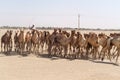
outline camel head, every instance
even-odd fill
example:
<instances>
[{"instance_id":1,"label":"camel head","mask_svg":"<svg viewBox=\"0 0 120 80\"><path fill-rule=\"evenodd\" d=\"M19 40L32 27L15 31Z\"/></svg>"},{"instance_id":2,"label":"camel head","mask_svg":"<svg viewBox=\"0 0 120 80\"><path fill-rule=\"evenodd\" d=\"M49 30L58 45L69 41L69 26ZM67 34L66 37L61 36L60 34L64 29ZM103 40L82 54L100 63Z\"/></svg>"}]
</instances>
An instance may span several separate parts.
<instances>
[{"instance_id":1,"label":"camel head","mask_svg":"<svg viewBox=\"0 0 120 80\"><path fill-rule=\"evenodd\" d=\"M63 32L61 31L63 30L59 29L59 33Z\"/></svg>"}]
</instances>

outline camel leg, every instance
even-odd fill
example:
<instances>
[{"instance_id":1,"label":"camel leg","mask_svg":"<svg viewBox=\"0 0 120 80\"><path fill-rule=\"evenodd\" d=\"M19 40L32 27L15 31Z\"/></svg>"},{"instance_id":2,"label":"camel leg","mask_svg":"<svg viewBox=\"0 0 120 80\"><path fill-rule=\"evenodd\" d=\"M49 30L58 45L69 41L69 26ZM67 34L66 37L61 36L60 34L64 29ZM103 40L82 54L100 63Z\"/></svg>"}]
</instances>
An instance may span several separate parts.
<instances>
[{"instance_id":1,"label":"camel leg","mask_svg":"<svg viewBox=\"0 0 120 80\"><path fill-rule=\"evenodd\" d=\"M111 61L111 56L110 49L108 49L108 55L107 55L109 60Z\"/></svg>"},{"instance_id":2,"label":"camel leg","mask_svg":"<svg viewBox=\"0 0 120 80\"><path fill-rule=\"evenodd\" d=\"M107 52L107 47L103 49L103 53L102 62L104 60L105 56L105 52Z\"/></svg>"},{"instance_id":3,"label":"camel leg","mask_svg":"<svg viewBox=\"0 0 120 80\"><path fill-rule=\"evenodd\" d=\"M35 49L36 45L34 43L33 48L33 54L35 54Z\"/></svg>"},{"instance_id":4,"label":"camel leg","mask_svg":"<svg viewBox=\"0 0 120 80\"><path fill-rule=\"evenodd\" d=\"M120 53L120 48L119 47L117 54L116 62L117 64L118 60Z\"/></svg>"},{"instance_id":5,"label":"camel leg","mask_svg":"<svg viewBox=\"0 0 120 80\"><path fill-rule=\"evenodd\" d=\"M28 51L29 49L29 55L32 51L32 43L30 42L28 46L29 46Z\"/></svg>"},{"instance_id":6,"label":"camel leg","mask_svg":"<svg viewBox=\"0 0 120 80\"><path fill-rule=\"evenodd\" d=\"M25 51L28 52L29 51L29 47L28 43L23 44L25 45Z\"/></svg>"},{"instance_id":7,"label":"camel leg","mask_svg":"<svg viewBox=\"0 0 120 80\"><path fill-rule=\"evenodd\" d=\"M115 54L117 50L115 46L113 46L113 54L112 52L113 60L115 55Z\"/></svg>"},{"instance_id":8,"label":"camel leg","mask_svg":"<svg viewBox=\"0 0 120 80\"><path fill-rule=\"evenodd\" d=\"M105 55L106 50L105 52L106 48L102 48L101 53L100 51L99 59L100 57L103 62Z\"/></svg>"},{"instance_id":9,"label":"camel leg","mask_svg":"<svg viewBox=\"0 0 120 80\"><path fill-rule=\"evenodd\" d=\"M80 49L80 55L82 59L84 57L83 53L84 54L83 48ZM88 58L88 54L87 53L86 58Z\"/></svg>"},{"instance_id":10,"label":"camel leg","mask_svg":"<svg viewBox=\"0 0 120 80\"><path fill-rule=\"evenodd\" d=\"M79 46L78 49L78 51L76 57L79 58L80 57L80 53L81 55L82 53L81 54L82 50Z\"/></svg>"},{"instance_id":11,"label":"camel leg","mask_svg":"<svg viewBox=\"0 0 120 80\"><path fill-rule=\"evenodd\" d=\"M50 43L48 46L48 57L52 56L51 55L51 52L52 46Z\"/></svg>"},{"instance_id":12,"label":"camel leg","mask_svg":"<svg viewBox=\"0 0 120 80\"><path fill-rule=\"evenodd\" d=\"M11 40L10 45L10 51L12 51L13 44Z\"/></svg>"},{"instance_id":13,"label":"camel leg","mask_svg":"<svg viewBox=\"0 0 120 80\"><path fill-rule=\"evenodd\" d=\"M87 48L86 51L85 57L88 58L89 52L89 50ZM84 55L81 55L81 59L83 56Z\"/></svg>"},{"instance_id":14,"label":"camel leg","mask_svg":"<svg viewBox=\"0 0 120 80\"><path fill-rule=\"evenodd\" d=\"M42 47L41 52L42 54L43 52L44 43L41 43L41 49Z\"/></svg>"},{"instance_id":15,"label":"camel leg","mask_svg":"<svg viewBox=\"0 0 120 80\"><path fill-rule=\"evenodd\" d=\"M6 45L7 55L9 52L9 44Z\"/></svg>"},{"instance_id":16,"label":"camel leg","mask_svg":"<svg viewBox=\"0 0 120 80\"><path fill-rule=\"evenodd\" d=\"M98 56L98 59L101 59L102 54L103 50L103 47Z\"/></svg>"},{"instance_id":17,"label":"camel leg","mask_svg":"<svg viewBox=\"0 0 120 80\"><path fill-rule=\"evenodd\" d=\"M103 62L105 55L105 48L103 48L101 52L102 57L101 59ZM102 53L103 53L103 54L102 55Z\"/></svg>"},{"instance_id":18,"label":"camel leg","mask_svg":"<svg viewBox=\"0 0 120 80\"><path fill-rule=\"evenodd\" d=\"M23 41L22 46L22 53L25 54L25 51L24 53L25 49L25 43Z\"/></svg>"},{"instance_id":19,"label":"camel leg","mask_svg":"<svg viewBox=\"0 0 120 80\"><path fill-rule=\"evenodd\" d=\"M6 52L6 44L4 44L4 52Z\"/></svg>"},{"instance_id":20,"label":"camel leg","mask_svg":"<svg viewBox=\"0 0 120 80\"><path fill-rule=\"evenodd\" d=\"M58 47L56 46L53 51L54 51L53 54L55 56L57 56Z\"/></svg>"},{"instance_id":21,"label":"camel leg","mask_svg":"<svg viewBox=\"0 0 120 80\"><path fill-rule=\"evenodd\" d=\"M23 47L21 42L19 47L20 53L21 56L23 51L22 47Z\"/></svg>"},{"instance_id":22,"label":"camel leg","mask_svg":"<svg viewBox=\"0 0 120 80\"><path fill-rule=\"evenodd\" d=\"M38 50L38 54L40 51L40 43L38 43L38 48L37 46Z\"/></svg>"},{"instance_id":23,"label":"camel leg","mask_svg":"<svg viewBox=\"0 0 120 80\"><path fill-rule=\"evenodd\" d=\"M7 44L7 52L9 52L10 46L11 45Z\"/></svg>"},{"instance_id":24,"label":"camel leg","mask_svg":"<svg viewBox=\"0 0 120 80\"><path fill-rule=\"evenodd\" d=\"M64 56L66 59L67 55L67 52L68 50L66 45L64 48L64 54L65 52Z\"/></svg>"},{"instance_id":25,"label":"camel leg","mask_svg":"<svg viewBox=\"0 0 120 80\"><path fill-rule=\"evenodd\" d=\"M114 59L117 55L114 53L118 53L119 49L118 51L118 47L115 52L112 54L113 58Z\"/></svg>"},{"instance_id":26,"label":"camel leg","mask_svg":"<svg viewBox=\"0 0 120 80\"><path fill-rule=\"evenodd\" d=\"M35 55L37 55L37 44L35 44Z\"/></svg>"},{"instance_id":27,"label":"camel leg","mask_svg":"<svg viewBox=\"0 0 120 80\"><path fill-rule=\"evenodd\" d=\"M75 58L79 58L80 48L81 47L78 47L76 48L77 52L75 54Z\"/></svg>"},{"instance_id":28,"label":"camel leg","mask_svg":"<svg viewBox=\"0 0 120 80\"><path fill-rule=\"evenodd\" d=\"M76 53L75 45L73 48L73 58L76 58L75 51Z\"/></svg>"},{"instance_id":29,"label":"camel leg","mask_svg":"<svg viewBox=\"0 0 120 80\"><path fill-rule=\"evenodd\" d=\"M95 48L93 48L91 52L93 53L91 53L92 55L92 59L95 59Z\"/></svg>"},{"instance_id":30,"label":"camel leg","mask_svg":"<svg viewBox=\"0 0 120 80\"><path fill-rule=\"evenodd\" d=\"M69 56L71 56L72 50L72 46L70 44L69 49Z\"/></svg>"},{"instance_id":31,"label":"camel leg","mask_svg":"<svg viewBox=\"0 0 120 80\"><path fill-rule=\"evenodd\" d=\"M1 41L1 52L3 52L3 43Z\"/></svg>"},{"instance_id":32,"label":"camel leg","mask_svg":"<svg viewBox=\"0 0 120 80\"><path fill-rule=\"evenodd\" d=\"M60 51L56 54L59 56L62 56L62 46L58 46L58 51Z\"/></svg>"},{"instance_id":33,"label":"camel leg","mask_svg":"<svg viewBox=\"0 0 120 80\"><path fill-rule=\"evenodd\" d=\"M20 42L20 55L22 55L22 46Z\"/></svg>"},{"instance_id":34,"label":"camel leg","mask_svg":"<svg viewBox=\"0 0 120 80\"><path fill-rule=\"evenodd\" d=\"M95 47L94 50L93 55L93 59L97 59L98 49L98 47Z\"/></svg>"},{"instance_id":35,"label":"camel leg","mask_svg":"<svg viewBox=\"0 0 120 80\"><path fill-rule=\"evenodd\" d=\"M104 51L101 59L103 61L105 56L105 52Z\"/></svg>"}]
</instances>

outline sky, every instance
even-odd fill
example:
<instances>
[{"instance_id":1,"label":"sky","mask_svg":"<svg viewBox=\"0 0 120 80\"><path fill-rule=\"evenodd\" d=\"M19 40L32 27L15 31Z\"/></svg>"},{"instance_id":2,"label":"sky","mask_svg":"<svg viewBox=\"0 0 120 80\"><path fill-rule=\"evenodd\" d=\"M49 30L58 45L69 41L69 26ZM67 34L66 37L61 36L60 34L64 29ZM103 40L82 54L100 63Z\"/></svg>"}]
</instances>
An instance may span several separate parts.
<instances>
[{"instance_id":1,"label":"sky","mask_svg":"<svg viewBox=\"0 0 120 80\"><path fill-rule=\"evenodd\" d=\"M83 28L92 28L111 29L120 29L120 0L0 0L0 26L23 26L28 27L32 25L33 24L38 27L51 27L49 26L56 27L64 27L77 28L78 26L78 14L80 14L80 27Z\"/></svg>"}]
</instances>

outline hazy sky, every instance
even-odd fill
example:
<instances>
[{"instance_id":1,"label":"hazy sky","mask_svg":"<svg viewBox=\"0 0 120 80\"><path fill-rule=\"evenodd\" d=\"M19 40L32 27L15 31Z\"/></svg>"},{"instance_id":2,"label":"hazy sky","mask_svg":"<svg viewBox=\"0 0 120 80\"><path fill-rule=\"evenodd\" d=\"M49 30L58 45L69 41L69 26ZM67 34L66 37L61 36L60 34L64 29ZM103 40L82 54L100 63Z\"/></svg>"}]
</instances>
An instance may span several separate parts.
<instances>
[{"instance_id":1,"label":"hazy sky","mask_svg":"<svg viewBox=\"0 0 120 80\"><path fill-rule=\"evenodd\" d=\"M34 24L37 26L44 26L48 27L49 26L68 27L77 27L77 16L79 12L80 14L80 27L85 28L107 28L120 29L120 0L0 0L0 26L6 25L13 26L24 26L28 27L30 25Z\"/></svg>"}]
</instances>

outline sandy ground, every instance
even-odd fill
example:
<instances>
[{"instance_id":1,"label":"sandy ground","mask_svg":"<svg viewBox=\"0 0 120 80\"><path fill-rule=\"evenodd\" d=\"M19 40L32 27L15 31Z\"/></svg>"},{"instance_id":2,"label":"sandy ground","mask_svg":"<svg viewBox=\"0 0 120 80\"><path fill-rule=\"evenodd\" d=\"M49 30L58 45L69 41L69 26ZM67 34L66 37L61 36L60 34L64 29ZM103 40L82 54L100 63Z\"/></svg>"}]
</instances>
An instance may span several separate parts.
<instances>
[{"instance_id":1,"label":"sandy ground","mask_svg":"<svg viewBox=\"0 0 120 80\"><path fill-rule=\"evenodd\" d=\"M116 65L111 62L105 60L104 62L99 61L81 60L76 59L76 60L63 59L59 58L47 58L45 54L39 57L37 57L33 55L31 55L24 57L18 55L6 56L2 54L0 54L0 80L120 80L120 66ZM0 30L0 36L7 30ZM108 33L107 31L106 33ZM120 60L119 61L120 63Z\"/></svg>"},{"instance_id":2,"label":"sandy ground","mask_svg":"<svg viewBox=\"0 0 120 80\"><path fill-rule=\"evenodd\" d=\"M37 57L33 55L30 55L26 57L18 56L7 56L1 55L0 58L0 80L119 80L120 78L120 66L115 65L115 64L108 62L110 61L99 62L101 61L96 61L82 60L71 60L67 59L53 58L48 58L44 56L40 57Z\"/></svg>"}]
</instances>

